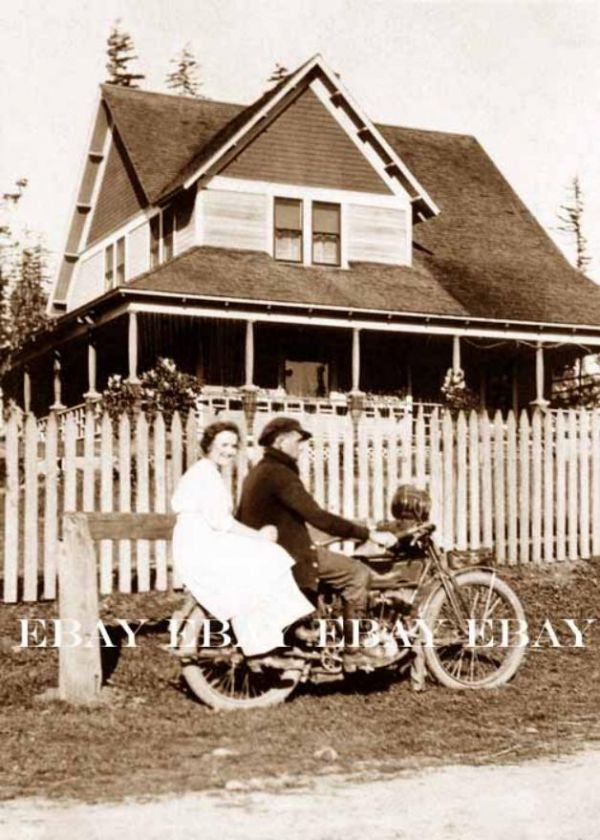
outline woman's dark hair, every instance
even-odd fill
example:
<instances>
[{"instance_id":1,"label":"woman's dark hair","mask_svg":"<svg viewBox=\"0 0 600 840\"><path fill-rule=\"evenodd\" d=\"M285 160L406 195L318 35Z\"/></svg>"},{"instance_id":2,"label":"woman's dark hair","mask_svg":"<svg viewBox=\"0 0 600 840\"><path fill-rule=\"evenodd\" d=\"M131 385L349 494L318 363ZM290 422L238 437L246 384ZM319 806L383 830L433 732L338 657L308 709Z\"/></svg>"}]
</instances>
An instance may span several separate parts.
<instances>
[{"instance_id":1,"label":"woman's dark hair","mask_svg":"<svg viewBox=\"0 0 600 840\"><path fill-rule=\"evenodd\" d=\"M230 421L218 421L208 425L204 430L200 443L200 448L204 456L208 454L215 439L218 434L224 431L232 432L237 436L238 440L241 438L240 428L234 423Z\"/></svg>"}]
</instances>

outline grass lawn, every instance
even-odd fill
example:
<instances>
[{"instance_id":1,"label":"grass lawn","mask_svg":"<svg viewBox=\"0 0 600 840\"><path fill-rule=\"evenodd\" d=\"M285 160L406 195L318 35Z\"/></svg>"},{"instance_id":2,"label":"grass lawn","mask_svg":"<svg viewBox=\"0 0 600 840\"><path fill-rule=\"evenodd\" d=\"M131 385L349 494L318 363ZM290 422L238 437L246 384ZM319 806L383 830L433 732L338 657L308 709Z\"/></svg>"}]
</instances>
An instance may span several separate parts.
<instances>
[{"instance_id":1,"label":"grass lawn","mask_svg":"<svg viewBox=\"0 0 600 840\"><path fill-rule=\"evenodd\" d=\"M199 704L180 685L177 662L159 646L168 640L163 623L181 597L155 593L147 595L115 596L103 600L102 618L151 618L155 624L134 649L123 649L110 678L115 701L95 709L71 709L60 703L42 704L35 696L57 683L57 652L50 649L14 650L19 640L18 618L53 617L54 605L0 605L0 723L2 738L0 798L39 795L97 800L223 787L228 781L264 778L286 783L287 776L319 772L394 771L400 767L431 763L512 761L543 754L559 754L600 737L597 688L600 677L600 628L593 625L583 649L541 647L530 652L512 684L492 691L456 692L431 684L423 694L412 693L407 682L372 678L361 687L337 684L321 690L303 689L282 707L243 713L216 713ZM535 571L503 570L523 600L531 628L537 633L545 617L550 619L567 645L574 643L560 619L600 618L600 563ZM316 751L330 745L339 755L331 764L315 756ZM227 748L232 754L221 756L211 754L215 748Z\"/></svg>"}]
</instances>

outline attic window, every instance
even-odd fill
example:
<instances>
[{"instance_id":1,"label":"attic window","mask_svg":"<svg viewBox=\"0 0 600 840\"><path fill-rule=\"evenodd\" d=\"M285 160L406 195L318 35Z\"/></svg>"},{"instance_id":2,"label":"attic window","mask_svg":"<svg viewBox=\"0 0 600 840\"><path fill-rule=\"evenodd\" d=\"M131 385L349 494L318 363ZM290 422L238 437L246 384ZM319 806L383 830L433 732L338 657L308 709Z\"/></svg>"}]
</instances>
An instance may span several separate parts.
<instances>
[{"instance_id":1,"label":"attic window","mask_svg":"<svg viewBox=\"0 0 600 840\"><path fill-rule=\"evenodd\" d=\"M275 198L274 209L274 255L277 260L293 262L303 262L302 216L303 212L301 200L293 199Z\"/></svg>"},{"instance_id":2,"label":"attic window","mask_svg":"<svg viewBox=\"0 0 600 840\"><path fill-rule=\"evenodd\" d=\"M125 283L125 237L120 237L116 242L109 245L104 249L104 268L105 290L109 290Z\"/></svg>"},{"instance_id":3,"label":"attic window","mask_svg":"<svg viewBox=\"0 0 600 840\"><path fill-rule=\"evenodd\" d=\"M314 202L312 210L312 262L315 264L340 266L340 205L320 202Z\"/></svg>"}]
</instances>

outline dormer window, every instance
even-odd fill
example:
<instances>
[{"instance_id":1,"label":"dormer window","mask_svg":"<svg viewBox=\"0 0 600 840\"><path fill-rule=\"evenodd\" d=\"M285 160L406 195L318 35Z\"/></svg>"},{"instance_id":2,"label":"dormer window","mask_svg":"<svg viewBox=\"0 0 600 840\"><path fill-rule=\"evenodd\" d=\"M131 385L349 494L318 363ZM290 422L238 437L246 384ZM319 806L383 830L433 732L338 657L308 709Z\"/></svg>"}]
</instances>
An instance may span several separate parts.
<instances>
[{"instance_id":1,"label":"dormer window","mask_svg":"<svg viewBox=\"0 0 600 840\"><path fill-rule=\"evenodd\" d=\"M303 239L302 222L303 212L302 201L297 199L275 198L274 209L274 253L275 259L284 261L301 263L303 259Z\"/></svg>"},{"instance_id":2,"label":"dormer window","mask_svg":"<svg viewBox=\"0 0 600 840\"><path fill-rule=\"evenodd\" d=\"M172 206L168 206L150 219L150 268L154 268L160 264L172 259L174 255L174 212Z\"/></svg>"},{"instance_id":3,"label":"dormer window","mask_svg":"<svg viewBox=\"0 0 600 840\"><path fill-rule=\"evenodd\" d=\"M339 266L341 261L340 234L340 205L336 204L320 202L314 202L312 208L312 264Z\"/></svg>"}]
</instances>

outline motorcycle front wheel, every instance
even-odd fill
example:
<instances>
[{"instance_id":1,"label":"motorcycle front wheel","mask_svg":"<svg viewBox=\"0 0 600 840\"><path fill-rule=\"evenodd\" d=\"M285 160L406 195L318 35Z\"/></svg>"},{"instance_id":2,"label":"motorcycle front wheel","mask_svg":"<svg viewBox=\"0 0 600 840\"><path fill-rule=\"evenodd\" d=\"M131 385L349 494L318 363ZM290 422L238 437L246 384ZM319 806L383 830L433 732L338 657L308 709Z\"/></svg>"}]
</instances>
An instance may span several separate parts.
<instances>
[{"instance_id":1,"label":"motorcycle front wheel","mask_svg":"<svg viewBox=\"0 0 600 840\"><path fill-rule=\"evenodd\" d=\"M525 647L520 643L519 628L526 627L524 610L518 597L508 584L491 571L478 569L458 573L451 582L454 599L450 598L443 585L434 592L422 615L433 636L433 645L424 646L424 656L429 671L442 685L455 689L495 688L505 683L513 677L525 656ZM469 629L465 630L465 618L469 620ZM461 611L457 615L456 603Z\"/></svg>"},{"instance_id":2,"label":"motorcycle front wheel","mask_svg":"<svg viewBox=\"0 0 600 840\"><path fill-rule=\"evenodd\" d=\"M187 620L189 629L185 641L185 650L190 652L182 669L182 674L189 688L198 699L213 709L225 711L245 710L269 707L283 702L294 690L300 678L300 671L280 672L273 671L257 672L250 669L243 654L238 648L231 645L223 648L198 646L202 623L207 617L201 607L196 606Z\"/></svg>"}]
</instances>

